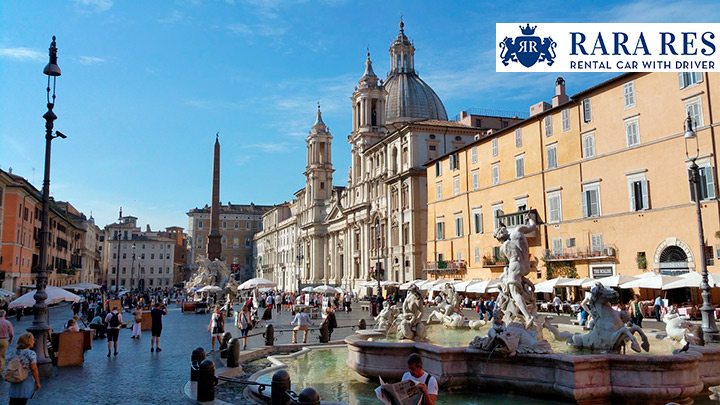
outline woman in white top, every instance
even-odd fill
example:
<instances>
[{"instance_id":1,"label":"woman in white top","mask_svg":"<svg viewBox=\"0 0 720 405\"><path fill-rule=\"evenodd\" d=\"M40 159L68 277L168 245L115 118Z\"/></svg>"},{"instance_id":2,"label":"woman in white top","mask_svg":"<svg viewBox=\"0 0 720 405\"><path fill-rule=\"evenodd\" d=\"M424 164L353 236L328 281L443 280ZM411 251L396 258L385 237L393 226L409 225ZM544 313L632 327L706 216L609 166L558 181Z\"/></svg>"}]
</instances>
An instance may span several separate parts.
<instances>
[{"instance_id":1,"label":"woman in white top","mask_svg":"<svg viewBox=\"0 0 720 405\"><path fill-rule=\"evenodd\" d=\"M243 350L245 350L247 345L247 337L249 332L253 326L252 319L251 315L247 306L243 306L242 311L238 313L236 320L236 325L241 332L241 336L243 340Z\"/></svg>"},{"instance_id":2,"label":"woman in white top","mask_svg":"<svg viewBox=\"0 0 720 405\"><path fill-rule=\"evenodd\" d=\"M216 339L219 345L222 335L224 332L224 317L220 310L220 305L214 307L214 311L211 317L210 323L207 331L211 333L211 340L212 348L210 353L214 353Z\"/></svg>"}]
</instances>

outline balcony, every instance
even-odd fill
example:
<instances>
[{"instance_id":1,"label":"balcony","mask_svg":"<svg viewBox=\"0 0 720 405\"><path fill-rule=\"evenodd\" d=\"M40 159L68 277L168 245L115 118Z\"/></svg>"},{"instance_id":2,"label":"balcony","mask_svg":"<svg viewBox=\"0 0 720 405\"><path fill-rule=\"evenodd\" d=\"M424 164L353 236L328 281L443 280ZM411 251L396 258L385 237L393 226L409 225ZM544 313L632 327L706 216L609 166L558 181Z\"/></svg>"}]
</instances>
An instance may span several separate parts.
<instances>
[{"instance_id":1,"label":"balcony","mask_svg":"<svg viewBox=\"0 0 720 405\"><path fill-rule=\"evenodd\" d=\"M513 213L500 215L497 218L498 221L502 223L508 228L512 228L527 224L526 223L525 218L527 216L535 222L535 224L538 224L538 215L536 209L527 210L519 211ZM532 238L537 236L537 230L529 233L525 234L527 238Z\"/></svg>"},{"instance_id":2,"label":"balcony","mask_svg":"<svg viewBox=\"0 0 720 405\"><path fill-rule=\"evenodd\" d=\"M507 259L503 257L493 256L483 256L482 267L489 268L501 268L506 267L508 263Z\"/></svg>"},{"instance_id":3,"label":"balcony","mask_svg":"<svg viewBox=\"0 0 720 405\"><path fill-rule=\"evenodd\" d=\"M545 251L544 259L546 262L569 261L584 261L605 260L610 259L615 260L617 257L617 248L611 244L606 246L591 248L570 248L564 249L560 252L556 252L551 249Z\"/></svg>"},{"instance_id":4,"label":"balcony","mask_svg":"<svg viewBox=\"0 0 720 405\"><path fill-rule=\"evenodd\" d=\"M450 274L458 274L467 272L467 266L465 260L454 260L452 261L439 261L425 262L423 270L424 273L439 275Z\"/></svg>"}]
</instances>

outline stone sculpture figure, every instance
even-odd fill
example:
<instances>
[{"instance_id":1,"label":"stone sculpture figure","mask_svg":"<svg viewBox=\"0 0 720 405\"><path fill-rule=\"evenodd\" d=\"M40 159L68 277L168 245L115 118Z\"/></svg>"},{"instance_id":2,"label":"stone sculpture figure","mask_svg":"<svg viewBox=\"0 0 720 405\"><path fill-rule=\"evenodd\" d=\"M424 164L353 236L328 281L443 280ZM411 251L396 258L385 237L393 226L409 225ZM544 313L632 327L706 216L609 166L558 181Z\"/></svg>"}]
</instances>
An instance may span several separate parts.
<instances>
[{"instance_id":1,"label":"stone sculpture figure","mask_svg":"<svg viewBox=\"0 0 720 405\"><path fill-rule=\"evenodd\" d=\"M500 277L500 293L498 298L497 305L506 315L508 321L517 320L522 321L527 329L533 328L540 331L542 326L536 324L537 316L537 307L534 294L534 285L526 277L530 271L529 249L525 234L535 231L536 227L535 222L526 214L524 224L519 226L511 232L502 223L494 233L494 237L502 243L500 250L501 255L507 258L508 263Z\"/></svg>"},{"instance_id":2,"label":"stone sculpture figure","mask_svg":"<svg viewBox=\"0 0 720 405\"><path fill-rule=\"evenodd\" d=\"M388 333L392 333L397 327L395 321L398 310L396 306L390 306L390 303L388 301L384 301L382 311L375 318L376 324L374 329L384 331Z\"/></svg>"},{"instance_id":3,"label":"stone sculpture figure","mask_svg":"<svg viewBox=\"0 0 720 405\"><path fill-rule=\"evenodd\" d=\"M426 340L426 333L425 326L422 321L423 310L422 299L420 292L417 286L411 286L408 292L407 296L402 305L402 313L396 318L397 330L397 337L399 340L406 339L421 341Z\"/></svg>"},{"instance_id":4,"label":"stone sculpture figure","mask_svg":"<svg viewBox=\"0 0 720 405\"><path fill-rule=\"evenodd\" d=\"M592 330L584 334L580 333L560 332L554 325L550 324L551 317L546 317L543 326L553 334L556 340L567 340L568 344L574 347L611 352L619 352L625 347L625 343L629 341L633 351L649 350L649 343L647 337L641 328L636 325L625 327L618 311L614 310L610 304L619 303L619 293L609 288L605 288L599 281L591 291L592 296L588 305L595 322ZM634 333L638 333L643 341L640 345L634 336Z\"/></svg>"},{"instance_id":5,"label":"stone sculpture figure","mask_svg":"<svg viewBox=\"0 0 720 405\"><path fill-rule=\"evenodd\" d=\"M190 279L186 284L187 291L191 292L194 287L200 288L204 286L213 285L223 288L230 282L232 287L235 283L230 281L231 278L230 273L224 261L216 260L211 261L206 257L200 254L194 262L199 265L198 269L191 275Z\"/></svg>"},{"instance_id":6,"label":"stone sculpture figure","mask_svg":"<svg viewBox=\"0 0 720 405\"><path fill-rule=\"evenodd\" d=\"M441 287L440 295L436 301L437 309L430 314L426 322L429 324L436 320L442 322L445 327L450 328L459 328L463 326L465 319L459 309L460 301L460 297L451 283L447 283Z\"/></svg>"},{"instance_id":7,"label":"stone sculpture figure","mask_svg":"<svg viewBox=\"0 0 720 405\"><path fill-rule=\"evenodd\" d=\"M698 345L699 341L694 334L693 325L689 320L688 317L682 317L675 310L667 314L663 317L663 321L666 325L666 330L667 338L674 340L683 344L689 343L693 345Z\"/></svg>"},{"instance_id":8,"label":"stone sculpture figure","mask_svg":"<svg viewBox=\"0 0 720 405\"><path fill-rule=\"evenodd\" d=\"M552 353L552 350L548 342L542 339L538 340L538 332L533 329L526 329L523 324L516 322L512 322L506 326L503 320L504 316L503 310L499 309L494 313L493 322L493 327L488 331L488 335L484 338L479 336L474 339L469 346L473 348L501 353L511 357L517 354L531 353L538 354L543 354Z\"/></svg>"}]
</instances>

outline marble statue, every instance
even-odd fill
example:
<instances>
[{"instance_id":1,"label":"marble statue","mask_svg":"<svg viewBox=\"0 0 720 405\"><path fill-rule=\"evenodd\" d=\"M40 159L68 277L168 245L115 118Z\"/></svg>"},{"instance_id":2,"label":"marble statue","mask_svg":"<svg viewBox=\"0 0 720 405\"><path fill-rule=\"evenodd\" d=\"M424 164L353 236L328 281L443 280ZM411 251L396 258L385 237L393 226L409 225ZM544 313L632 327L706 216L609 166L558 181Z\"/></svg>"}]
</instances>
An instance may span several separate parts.
<instances>
[{"instance_id":1,"label":"marble statue","mask_svg":"<svg viewBox=\"0 0 720 405\"><path fill-rule=\"evenodd\" d=\"M502 243L500 250L501 255L507 258L508 263L499 279L499 286L500 292L497 302L497 307L503 310L507 322L516 321L523 323L526 329L535 329L540 333L542 325L537 323L537 306L534 293L534 285L526 277L530 271L529 249L525 234L535 231L536 227L535 223L530 217L525 215L525 224L517 227L511 232L501 223L494 233L494 237Z\"/></svg>"},{"instance_id":2,"label":"marble statue","mask_svg":"<svg viewBox=\"0 0 720 405\"><path fill-rule=\"evenodd\" d=\"M436 299L436 309L429 316L426 322L429 324L439 320L446 328L462 328L466 318L465 318L459 309L460 303L460 297L451 283L445 283L440 290L440 294Z\"/></svg>"},{"instance_id":3,"label":"marble statue","mask_svg":"<svg viewBox=\"0 0 720 405\"><path fill-rule=\"evenodd\" d=\"M699 345L699 339L694 334L693 324L689 321L689 317L684 316L680 316L677 312L673 311L664 315L663 321L666 325L666 330L667 338L679 342L683 345L689 343L693 345Z\"/></svg>"},{"instance_id":4,"label":"marble statue","mask_svg":"<svg viewBox=\"0 0 720 405\"><path fill-rule=\"evenodd\" d=\"M637 352L649 350L649 343L647 337L641 328L636 325L626 327L618 311L612 308L611 304L619 303L619 293L612 289L606 288L599 282L591 290L592 295L588 307L595 321L592 330L585 334L581 333L560 332L554 325L550 324L551 317L546 317L543 326L551 332L556 340L567 340L568 344L576 348L584 348L609 352L620 352L628 341L631 343L631 349ZM634 336L634 333L638 333L643 341L640 345Z\"/></svg>"},{"instance_id":5,"label":"marble statue","mask_svg":"<svg viewBox=\"0 0 720 405\"><path fill-rule=\"evenodd\" d=\"M422 298L419 290L417 286L411 286L408 292L407 296L402 305L402 312L396 317L397 331L396 335L399 340L406 339L420 341L426 340L426 332L424 323L422 322L423 310Z\"/></svg>"},{"instance_id":6,"label":"marble statue","mask_svg":"<svg viewBox=\"0 0 720 405\"><path fill-rule=\"evenodd\" d=\"M199 265L198 269L192 274L189 280L186 284L186 290L192 292L194 288L201 288L205 286L213 285L224 288L229 284L234 287L237 292L237 285L230 273L224 261L216 260L211 261L203 255L199 255L194 263Z\"/></svg>"},{"instance_id":7,"label":"marble statue","mask_svg":"<svg viewBox=\"0 0 720 405\"><path fill-rule=\"evenodd\" d=\"M389 301L384 301L382 311L375 318L376 323L374 329L379 330L385 331L388 333L392 333L396 330L397 326L395 321L397 314L399 311L395 305L391 306L390 305Z\"/></svg>"},{"instance_id":8,"label":"marble statue","mask_svg":"<svg viewBox=\"0 0 720 405\"><path fill-rule=\"evenodd\" d=\"M472 348L501 353L511 357L517 354L533 353L536 354L545 354L552 353L552 349L547 341L543 339L538 339L538 331L525 328L525 325L517 322L511 322L507 327L503 320L504 314L502 310L498 309L494 315L492 328L488 332L486 337L477 337L468 345Z\"/></svg>"},{"instance_id":9,"label":"marble statue","mask_svg":"<svg viewBox=\"0 0 720 405\"><path fill-rule=\"evenodd\" d=\"M485 320L471 320L468 322L468 326L470 329L479 330L479 329L487 324L487 321Z\"/></svg>"}]
</instances>

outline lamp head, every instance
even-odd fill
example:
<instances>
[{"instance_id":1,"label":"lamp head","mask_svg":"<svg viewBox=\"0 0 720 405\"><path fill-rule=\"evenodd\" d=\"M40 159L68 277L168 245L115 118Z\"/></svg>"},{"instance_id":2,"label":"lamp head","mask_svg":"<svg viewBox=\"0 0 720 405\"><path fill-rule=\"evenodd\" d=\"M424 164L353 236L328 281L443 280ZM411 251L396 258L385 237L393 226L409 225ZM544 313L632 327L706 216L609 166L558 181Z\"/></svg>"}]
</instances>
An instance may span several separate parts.
<instances>
[{"instance_id":1,"label":"lamp head","mask_svg":"<svg viewBox=\"0 0 720 405\"><path fill-rule=\"evenodd\" d=\"M49 63L44 67L43 73L48 76L52 76L56 77L61 75L61 71L57 63L57 56L56 37L53 35L51 44L49 50Z\"/></svg>"},{"instance_id":2,"label":"lamp head","mask_svg":"<svg viewBox=\"0 0 720 405\"><path fill-rule=\"evenodd\" d=\"M696 132L693 129L692 119L689 112L688 113L685 123L685 131L684 138L687 140L691 139L695 139L697 136Z\"/></svg>"}]
</instances>

